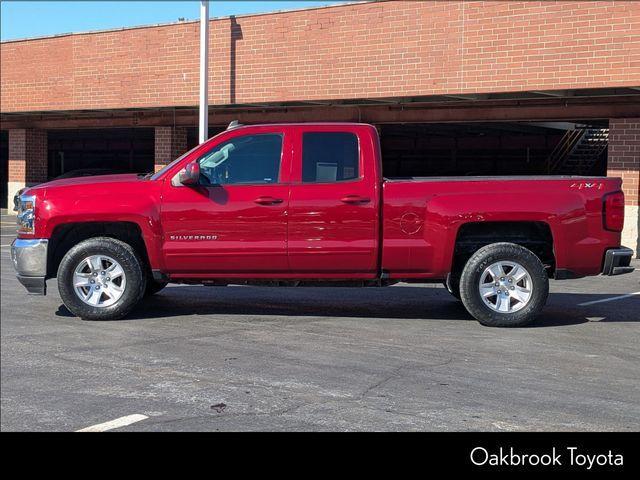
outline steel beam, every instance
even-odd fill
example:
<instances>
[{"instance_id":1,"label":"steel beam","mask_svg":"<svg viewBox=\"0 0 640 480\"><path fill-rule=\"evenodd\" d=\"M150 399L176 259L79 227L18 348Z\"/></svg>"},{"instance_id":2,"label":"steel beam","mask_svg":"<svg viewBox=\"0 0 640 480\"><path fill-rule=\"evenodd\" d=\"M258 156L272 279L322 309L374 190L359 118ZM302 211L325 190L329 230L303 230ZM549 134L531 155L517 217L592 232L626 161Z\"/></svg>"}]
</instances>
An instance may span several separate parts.
<instances>
[{"instance_id":1,"label":"steel beam","mask_svg":"<svg viewBox=\"0 0 640 480\"><path fill-rule=\"evenodd\" d=\"M546 98L535 101L524 101L476 102L471 105L449 104L416 104L391 106L385 105L355 106L304 106L294 107L213 109L211 119L215 125L225 125L236 119L245 124L284 122L341 121L359 121L377 124L396 123L492 122L499 121L571 121L637 117L640 106L640 95L627 95L619 97L597 98L575 98L571 100ZM96 128L160 126L191 126L196 124L199 112L196 108L176 110L175 119L173 111L152 110L126 116L116 116L112 112L103 116L97 115L93 118L79 118L38 114L32 116L5 114L0 115L1 129L26 128L56 129L61 128Z\"/></svg>"}]
</instances>

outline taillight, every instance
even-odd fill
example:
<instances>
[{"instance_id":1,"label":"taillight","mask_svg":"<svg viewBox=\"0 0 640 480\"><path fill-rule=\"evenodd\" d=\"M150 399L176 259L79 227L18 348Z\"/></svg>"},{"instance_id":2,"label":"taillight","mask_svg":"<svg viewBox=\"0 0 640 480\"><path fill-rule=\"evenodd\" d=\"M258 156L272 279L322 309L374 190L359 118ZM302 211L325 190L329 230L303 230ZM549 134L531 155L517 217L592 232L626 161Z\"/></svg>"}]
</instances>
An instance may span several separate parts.
<instances>
[{"instance_id":1,"label":"taillight","mask_svg":"<svg viewBox=\"0 0 640 480\"><path fill-rule=\"evenodd\" d=\"M615 192L605 196L604 201L603 219L604 227L607 230L619 232L623 230L624 220L624 194L621 192Z\"/></svg>"}]
</instances>

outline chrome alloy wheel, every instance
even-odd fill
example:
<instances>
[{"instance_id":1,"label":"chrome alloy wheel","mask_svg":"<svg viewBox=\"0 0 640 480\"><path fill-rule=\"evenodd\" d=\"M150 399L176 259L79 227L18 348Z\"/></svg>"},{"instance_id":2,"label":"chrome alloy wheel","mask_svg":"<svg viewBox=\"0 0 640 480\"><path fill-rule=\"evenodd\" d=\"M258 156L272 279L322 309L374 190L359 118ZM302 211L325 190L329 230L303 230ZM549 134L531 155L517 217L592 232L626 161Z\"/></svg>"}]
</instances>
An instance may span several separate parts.
<instances>
[{"instance_id":1,"label":"chrome alloy wheel","mask_svg":"<svg viewBox=\"0 0 640 480\"><path fill-rule=\"evenodd\" d=\"M74 270L73 280L74 290L76 294L84 303L93 307L105 308L115 304L122 296L125 290L126 284L126 277L123 269L119 263L110 257L102 255L93 255L81 261Z\"/></svg>"},{"instance_id":2,"label":"chrome alloy wheel","mask_svg":"<svg viewBox=\"0 0 640 480\"><path fill-rule=\"evenodd\" d=\"M501 261L493 264L486 268L480 278L479 285L479 290L481 298L486 305L493 310L500 313L511 313L519 311L526 306L532 297L532 292L533 286L531 277L528 271L521 265L515 262Z\"/></svg>"}]
</instances>

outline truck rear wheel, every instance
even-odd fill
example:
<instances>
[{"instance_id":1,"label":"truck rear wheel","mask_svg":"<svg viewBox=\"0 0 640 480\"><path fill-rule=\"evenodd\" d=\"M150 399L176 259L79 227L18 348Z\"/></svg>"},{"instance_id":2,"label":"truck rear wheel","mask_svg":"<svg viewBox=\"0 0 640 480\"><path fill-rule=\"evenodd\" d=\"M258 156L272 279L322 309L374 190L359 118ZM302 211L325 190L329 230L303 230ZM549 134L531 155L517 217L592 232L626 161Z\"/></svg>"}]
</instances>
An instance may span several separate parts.
<instances>
[{"instance_id":1,"label":"truck rear wheel","mask_svg":"<svg viewBox=\"0 0 640 480\"><path fill-rule=\"evenodd\" d=\"M146 289L146 277L143 271L141 261L132 247L124 242L108 237L96 237L82 242L70 249L61 261L57 274L59 291L64 304L73 313L84 320L110 320L122 318L140 301Z\"/></svg>"},{"instance_id":2,"label":"truck rear wheel","mask_svg":"<svg viewBox=\"0 0 640 480\"><path fill-rule=\"evenodd\" d=\"M510 243L495 243L479 249L468 261L463 270L460 282L461 299L467 311L483 325L495 327L519 327L531 323L544 307L548 296L549 280L543 265L537 256L524 247Z\"/></svg>"}]
</instances>

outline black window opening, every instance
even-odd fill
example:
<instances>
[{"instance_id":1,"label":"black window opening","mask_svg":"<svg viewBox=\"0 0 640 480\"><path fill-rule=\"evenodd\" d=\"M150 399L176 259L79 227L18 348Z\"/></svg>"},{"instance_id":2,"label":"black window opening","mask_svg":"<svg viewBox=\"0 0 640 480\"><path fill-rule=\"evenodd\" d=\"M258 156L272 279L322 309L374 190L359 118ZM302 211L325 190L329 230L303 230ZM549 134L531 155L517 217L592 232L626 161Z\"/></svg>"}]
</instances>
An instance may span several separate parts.
<instances>
[{"instance_id":1,"label":"black window opening","mask_svg":"<svg viewBox=\"0 0 640 480\"><path fill-rule=\"evenodd\" d=\"M8 202L8 134L8 130L1 130L0 133L0 208L7 208Z\"/></svg>"},{"instance_id":2,"label":"black window opening","mask_svg":"<svg viewBox=\"0 0 640 480\"><path fill-rule=\"evenodd\" d=\"M270 184L278 182L282 151L282 134L259 134L257 135L247 135L231 139L217 146L200 159L201 180L202 184L218 185L247 184Z\"/></svg>"},{"instance_id":3,"label":"black window opening","mask_svg":"<svg viewBox=\"0 0 640 480\"><path fill-rule=\"evenodd\" d=\"M303 134L302 182L311 183L324 183L351 180L359 178L359 151L358 140L355 134L344 132L308 132Z\"/></svg>"},{"instance_id":4,"label":"black window opening","mask_svg":"<svg viewBox=\"0 0 640 480\"><path fill-rule=\"evenodd\" d=\"M48 130L47 136L48 146L48 177L98 175L117 173L145 173L154 171L154 148L155 134L153 128L137 127L135 128L75 129Z\"/></svg>"},{"instance_id":5,"label":"black window opening","mask_svg":"<svg viewBox=\"0 0 640 480\"><path fill-rule=\"evenodd\" d=\"M381 142L383 175L387 178L473 176L548 175L605 175L607 166L608 120L572 121L559 121L445 123L389 124L379 126Z\"/></svg>"}]
</instances>

